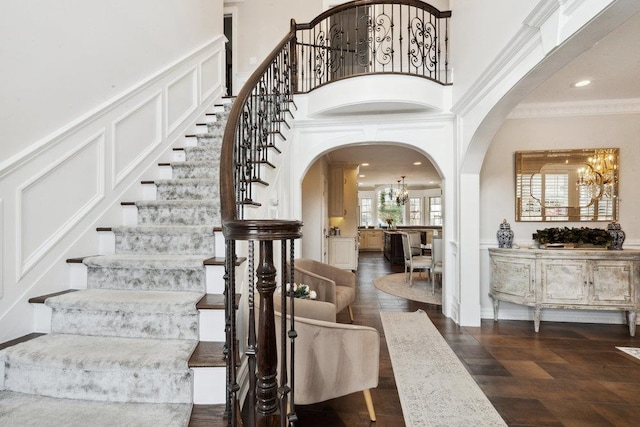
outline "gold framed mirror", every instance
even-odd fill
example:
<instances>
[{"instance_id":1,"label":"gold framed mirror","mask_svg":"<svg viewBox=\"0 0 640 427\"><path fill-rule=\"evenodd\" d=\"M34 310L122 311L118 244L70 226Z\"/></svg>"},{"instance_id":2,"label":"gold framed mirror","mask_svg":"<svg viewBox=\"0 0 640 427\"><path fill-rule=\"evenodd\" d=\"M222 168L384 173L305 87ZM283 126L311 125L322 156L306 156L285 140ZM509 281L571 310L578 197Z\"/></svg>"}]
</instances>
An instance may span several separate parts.
<instances>
[{"instance_id":1,"label":"gold framed mirror","mask_svg":"<svg viewBox=\"0 0 640 427\"><path fill-rule=\"evenodd\" d=\"M618 221L619 148L602 148L596 149L552 150L540 151L515 151L516 210L515 215L516 221L572 221Z\"/></svg>"}]
</instances>

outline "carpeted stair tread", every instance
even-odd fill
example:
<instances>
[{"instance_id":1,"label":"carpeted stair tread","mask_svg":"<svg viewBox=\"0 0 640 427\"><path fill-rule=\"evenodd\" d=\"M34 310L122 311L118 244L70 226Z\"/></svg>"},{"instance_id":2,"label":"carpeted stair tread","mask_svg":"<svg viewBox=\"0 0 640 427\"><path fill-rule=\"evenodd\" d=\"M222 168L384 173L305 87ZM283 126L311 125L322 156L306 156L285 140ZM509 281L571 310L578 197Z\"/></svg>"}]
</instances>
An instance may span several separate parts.
<instances>
[{"instance_id":1,"label":"carpeted stair tread","mask_svg":"<svg viewBox=\"0 0 640 427\"><path fill-rule=\"evenodd\" d=\"M115 234L115 253L120 254L174 254L193 255L197 254L215 256L215 238L213 225L145 225L143 226L126 226L114 227L110 230Z\"/></svg>"},{"instance_id":2,"label":"carpeted stair tread","mask_svg":"<svg viewBox=\"0 0 640 427\"><path fill-rule=\"evenodd\" d=\"M7 360L10 364L19 363L25 363L31 365L45 365L55 368L70 368L77 365L84 370L106 371L112 369L134 371L154 371L159 370L182 371L187 369L187 363L197 344L197 340L165 340L134 338L110 337L61 334L48 334L35 339L24 342L0 351L0 358Z\"/></svg>"},{"instance_id":3,"label":"carpeted stair tread","mask_svg":"<svg viewBox=\"0 0 640 427\"><path fill-rule=\"evenodd\" d=\"M52 333L127 337L131 338L186 339L194 340L199 338L199 313L195 306L204 294L198 292L139 290L88 289L47 299L45 304L52 309L51 329Z\"/></svg>"},{"instance_id":4,"label":"carpeted stair tread","mask_svg":"<svg viewBox=\"0 0 640 427\"><path fill-rule=\"evenodd\" d=\"M111 231L122 234L126 233L145 234L153 235L158 234L166 235L169 234L189 234L193 233L206 234L213 234L215 225L197 225L193 226L189 225L145 225L143 226L119 226L111 227Z\"/></svg>"},{"instance_id":5,"label":"carpeted stair tread","mask_svg":"<svg viewBox=\"0 0 640 427\"><path fill-rule=\"evenodd\" d=\"M153 181L157 185L182 185L205 184L217 184L217 180L212 178L185 178L181 179L157 179Z\"/></svg>"},{"instance_id":6,"label":"carpeted stair tread","mask_svg":"<svg viewBox=\"0 0 640 427\"><path fill-rule=\"evenodd\" d=\"M196 311L196 305L203 297L203 293L193 292L167 291L141 291L98 289L88 289L70 293L49 298L44 303L49 307L55 309L111 310L134 311L141 313L158 313L162 314L173 313L181 313L185 311Z\"/></svg>"},{"instance_id":7,"label":"carpeted stair tread","mask_svg":"<svg viewBox=\"0 0 640 427\"><path fill-rule=\"evenodd\" d=\"M59 334L50 334L8 348L0 352L0 362L5 364L4 389L17 392L62 398L81 399L112 402L174 403L192 403L193 375L187 363L196 345L197 340L153 339L129 338Z\"/></svg>"},{"instance_id":8,"label":"carpeted stair tread","mask_svg":"<svg viewBox=\"0 0 640 427\"><path fill-rule=\"evenodd\" d=\"M92 256L84 258L83 262L87 267L132 268L159 269L194 268L202 267L209 258L206 256L200 255L150 254L125 254L119 255L110 255Z\"/></svg>"},{"instance_id":9,"label":"carpeted stair tread","mask_svg":"<svg viewBox=\"0 0 640 427\"><path fill-rule=\"evenodd\" d=\"M217 200L204 198L199 200L158 200L139 202L135 203L138 210L138 225L191 225L214 224L221 224L220 205Z\"/></svg>"},{"instance_id":10,"label":"carpeted stair tread","mask_svg":"<svg viewBox=\"0 0 640 427\"><path fill-rule=\"evenodd\" d=\"M219 201L212 199L191 200L187 199L181 200L152 200L136 201L135 205L139 207L157 206L164 207L176 207L183 206L187 207L196 206L204 206L212 208L219 208Z\"/></svg>"},{"instance_id":11,"label":"carpeted stair tread","mask_svg":"<svg viewBox=\"0 0 640 427\"><path fill-rule=\"evenodd\" d=\"M88 257L83 261L87 268L87 287L91 289L124 289L144 291L154 290L159 291L191 291L203 293L206 288L206 281L205 264L209 258L208 254L199 255L153 254L119 254L100 256Z\"/></svg>"},{"instance_id":12,"label":"carpeted stair tread","mask_svg":"<svg viewBox=\"0 0 640 427\"><path fill-rule=\"evenodd\" d=\"M0 391L0 423L5 426L35 426L96 427L131 426L176 427L186 426L191 417L192 409L192 404L165 404L100 402L76 399L63 399L5 391ZM197 412L199 418L210 420L222 419L219 405L201 405Z\"/></svg>"}]
</instances>

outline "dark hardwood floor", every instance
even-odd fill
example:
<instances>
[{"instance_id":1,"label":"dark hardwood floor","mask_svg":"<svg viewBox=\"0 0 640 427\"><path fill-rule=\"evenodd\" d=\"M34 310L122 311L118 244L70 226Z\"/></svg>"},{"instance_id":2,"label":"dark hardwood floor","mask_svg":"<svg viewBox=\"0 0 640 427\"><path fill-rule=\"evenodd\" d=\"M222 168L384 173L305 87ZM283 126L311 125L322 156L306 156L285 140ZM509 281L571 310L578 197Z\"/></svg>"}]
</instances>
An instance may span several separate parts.
<instances>
[{"instance_id":1,"label":"dark hardwood floor","mask_svg":"<svg viewBox=\"0 0 640 427\"><path fill-rule=\"evenodd\" d=\"M360 258L358 272L359 281L354 311L355 323L377 328L381 335L380 378L378 387L371 391L378 419L376 423L369 423L362 392L314 405L298 406L299 425L305 427L375 426L380 427L404 427L402 412L379 314L381 310L414 311L420 308L426 312L509 426L640 426L640 361L617 350L616 346L640 347L640 335L634 338L630 337L626 325L607 325L543 322L539 334L534 333L532 322L484 320L478 328L460 327L442 315L440 307L406 300L378 291L373 284L374 279L385 274L403 271L402 265L391 266L379 252L362 252ZM348 323L347 310L339 315L338 321Z\"/></svg>"}]
</instances>

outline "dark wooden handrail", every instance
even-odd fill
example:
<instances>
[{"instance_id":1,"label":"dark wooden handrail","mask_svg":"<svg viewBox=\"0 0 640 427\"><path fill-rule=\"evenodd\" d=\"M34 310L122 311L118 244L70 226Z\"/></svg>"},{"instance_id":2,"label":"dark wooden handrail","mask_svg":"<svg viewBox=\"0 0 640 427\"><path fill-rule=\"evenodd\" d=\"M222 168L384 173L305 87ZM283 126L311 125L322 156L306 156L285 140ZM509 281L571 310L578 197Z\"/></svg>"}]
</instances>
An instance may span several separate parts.
<instances>
[{"instance_id":1,"label":"dark wooden handrail","mask_svg":"<svg viewBox=\"0 0 640 427\"><path fill-rule=\"evenodd\" d=\"M324 12L308 23L297 24L297 30L311 29L320 22L332 16L359 6L367 6L379 4L394 4L410 6L422 9L439 18L446 18L451 17L451 11L441 11L431 5L418 0L356 0L339 5Z\"/></svg>"}]
</instances>

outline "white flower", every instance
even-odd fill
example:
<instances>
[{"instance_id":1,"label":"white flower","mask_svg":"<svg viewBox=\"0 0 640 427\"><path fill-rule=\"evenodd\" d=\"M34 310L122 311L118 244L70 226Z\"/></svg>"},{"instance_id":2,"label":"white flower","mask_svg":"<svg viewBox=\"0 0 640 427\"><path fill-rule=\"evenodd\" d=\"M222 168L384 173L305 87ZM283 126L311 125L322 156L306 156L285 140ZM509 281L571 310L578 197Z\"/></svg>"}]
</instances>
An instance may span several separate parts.
<instances>
[{"instance_id":1,"label":"white flower","mask_svg":"<svg viewBox=\"0 0 640 427\"><path fill-rule=\"evenodd\" d=\"M316 291L312 290L311 290L309 294L310 299L315 300L317 298L317 294Z\"/></svg>"}]
</instances>

